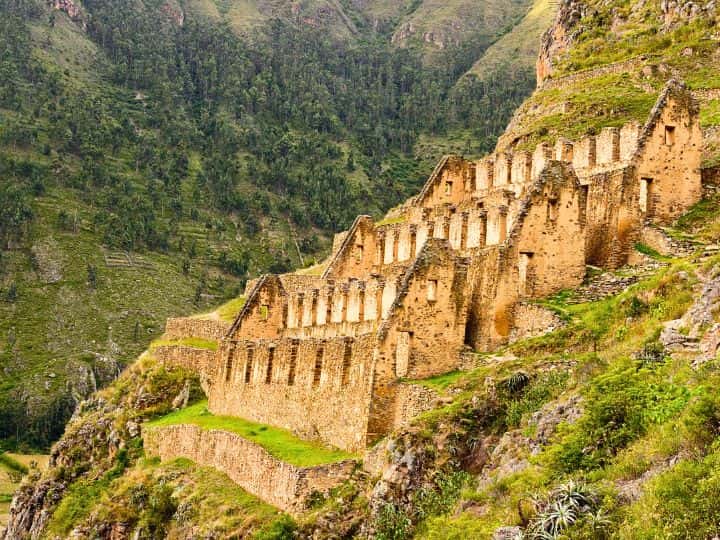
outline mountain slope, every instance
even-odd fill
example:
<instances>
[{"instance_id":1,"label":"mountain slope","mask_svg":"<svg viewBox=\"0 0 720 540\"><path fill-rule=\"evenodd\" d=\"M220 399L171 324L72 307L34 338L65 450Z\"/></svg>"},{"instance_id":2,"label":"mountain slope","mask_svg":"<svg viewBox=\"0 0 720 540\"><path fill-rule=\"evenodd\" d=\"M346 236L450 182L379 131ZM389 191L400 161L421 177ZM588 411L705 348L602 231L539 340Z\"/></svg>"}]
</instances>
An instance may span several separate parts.
<instances>
[{"instance_id":1,"label":"mountain slope","mask_svg":"<svg viewBox=\"0 0 720 540\"><path fill-rule=\"evenodd\" d=\"M274 514L259 502L190 463L160 464L143 456L139 423L203 398L194 378L180 370L166 370L147 353L114 383L84 404L53 451L51 470L28 481L16 497L10 538L27 533L90 538L102 531L104 537L176 537L337 538L523 538L712 538L720 526L720 481L718 477L720 420L718 339L720 295L720 217L717 194L709 196L664 233L689 248L663 256L643 244L636 245L642 265L596 276L593 268L580 291L566 291L543 301L566 325L542 337L519 341L494 355L481 356L476 369L416 382L437 393L433 408L409 427L378 443L366 461L373 473L359 473L327 499L316 499L306 513L294 518ZM716 124L717 37L715 12L663 12L653 3L563 1L551 31L546 33L539 72L547 80L519 109L498 146L531 148L536 141L579 135L632 119L644 119L665 77L682 74L702 98L701 117L708 135ZM706 166L717 160L717 153L707 146Z\"/></svg>"},{"instance_id":2,"label":"mountain slope","mask_svg":"<svg viewBox=\"0 0 720 540\"><path fill-rule=\"evenodd\" d=\"M36 0L0 0L0 48L5 52L0 63L0 325L0 445L46 447L58 436L76 403L107 382L147 346L168 314L190 314L238 294L247 278L312 263L323 256L332 236L362 211L379 216L415 191L432 169L437 153L465 149L478 154L490 149L526 86L508 84L499 91L480 90L492 106L479 108L472 117L461 112L450 92L458 77L503 29L484 26L483 20L509 27L522 6L488 3L484 11L465 16L469 3L398 3L385 26L372 24L380 4L331 1L146 1L130 3L93 0L47 3ZM443 51L432 45L434 62L427 62L425 45L400 48L389 39L398 24L411 15L416 24L449 24L456 34ZM484 133L468 147L470 129ZM468 98L464 110L476 109Z\"/></svg>"},{"instance_id":3,"label":"mountain slope","mask_svg":"<svg viewBox=\"0 0 720 540\"><path fill-rule=\"evenodd\" d=\"M539 140L553 140L559 136L575 138L595 129L600 125L620 125L630 120L642 121L652 106L653 97L668 78L674 77L684 81L700 101L703 109L701 120L706 140L704 156L707 165L712 165L718 161L717 114L720 85L717 69L719 55L718 10L713 2L644 3L567 1L561 4L555 24L544 35L538 64L539 88L514 117L499 143L501 147L514 146L532 147Z\"/></svg>"}]
</instances>

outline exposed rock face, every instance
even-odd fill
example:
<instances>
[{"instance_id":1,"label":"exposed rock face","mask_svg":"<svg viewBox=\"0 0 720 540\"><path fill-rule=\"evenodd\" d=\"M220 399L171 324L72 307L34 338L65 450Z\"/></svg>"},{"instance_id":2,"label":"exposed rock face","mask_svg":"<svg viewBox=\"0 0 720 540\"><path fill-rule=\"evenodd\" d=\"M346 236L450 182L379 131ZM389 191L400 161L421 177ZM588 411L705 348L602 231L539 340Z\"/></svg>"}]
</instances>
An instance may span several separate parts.
<instances>
[{"instance_id":1,"label":"exposed rock face","mask_svg":"<svg viewBox=\"0 0 720 540\"><path fill-rule=\"evenodd\" d=\"M54 8L61 11L65 12L68 16L74 19L80 17L81 13L80 7L72 0L54 0Z\"/></svg>"},{"instance_id":2,"label":"exposed rock face","mask_svg":"<svg viewBox=\"0 0 720 540\"><path fill-rule=\"evenodd\" d=\"M181 6L174 0L167 0L161 9L168 17L172 22L178 26L183 26L185 18L185 14Z\"/></svg>"},{"instance_id":3,"label":"exposed rock face","mask_svg":"<svg viewBox=\"0 0 720 540\"><path fill-rule=\"evenodd\" d=\"M543 35L536 65L537 83L539 87L553 73L553 60L567 51L580 31L579 24L582 18L586 16L588 8L581 0L562 0L554 23Z\"/></svg>"},{"instance_id":4,"label":"exposed rock face","mask_svg":"<svg viewBox=\"0 0 720 540\"><path fill-rule=\"evenodd\" d=\"M120 450L129 448L131 440L140 436L139 423L150 414L169 410L171 401L184 390L187 380L191 381L192 393L196 393L197 380L178 371L169 376L164 369L152 366L147 370L135 366L124 374L124 390L113 395L99 394L79 405L62 438L52 449L48 470L41 476L37 475L29 479L16 494L11 505L8 525L5 531L0 533L0 540L35 539L41 538L56 506L72 483L82 478L98 478L115 465L115 458ZM97 527L92 527L84 534L80 526L73 538L97 538ZM129 535L105 535L99 536L105 538L129 538Z\"/></svg>"},{"instance_id":5,"label":"exposed rock face","mask_svg":"<svg viewBox=\"0 0 720 540\"><path fill-rule=\"evenodd\" d=\"M716 9L717 4L716 0L705 1L679 0L661 0L660 7L662 12L665 26L670 26L677 22L691 20L700 17L705 17Z\"/></svg>"},{"instance_id":6,"label":"exposed rock face","mask_svg":"<svg viewBox=\"0 0 720 540\"><path fill-rule=\"evenodd\" d=\"M678 353L687 352L696 354L694 362L695 367L716 357L720 349L720 322L716 321L717 314L720 309L720 268L716 267L706 275L699 273L700 285L700 291L692 305L681 318L669 321L665 324L660 336L660 341L667 350Z\"/></svg>"}]
</instances>

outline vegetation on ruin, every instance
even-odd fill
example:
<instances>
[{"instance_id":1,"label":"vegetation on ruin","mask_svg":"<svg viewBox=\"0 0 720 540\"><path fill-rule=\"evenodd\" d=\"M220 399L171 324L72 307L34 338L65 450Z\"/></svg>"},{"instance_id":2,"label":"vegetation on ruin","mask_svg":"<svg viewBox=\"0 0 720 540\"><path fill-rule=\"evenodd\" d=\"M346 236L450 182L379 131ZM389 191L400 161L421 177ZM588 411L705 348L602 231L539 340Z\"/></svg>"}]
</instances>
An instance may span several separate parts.
<instances>
[{"instance_id":1,"label":"vegetation on ruin","mask_svg":"<svg viewBox=\"0 0 720 540\"><path fill-rule=\"evenodd\" d=\"M520 146L531 149L540 141L553 141L562 136L575 140L589 134L595 134L602 126L619 126L628 121L644 122L658 92L668 78L677 77L694 90L714 90L720 88L720 80L717 69L717 36L718 12L716 7L708 16L699 15L665 26L659 2L650 2L642 5L626 0L613 0L609 2L591 0L584 3L587 14L571 29L575 38L567 52L554 60L553 78L561 82L560 87L540 89L524 103L515 119L508 141L521 137ZM701 109L701 126L707 130L720 125L716 100L709 100ZM592 75L592 69L634 59L638 63L618 73ZM705 144L705 166L716 165L720 154L714 134ZM581 80L562 82L563 77L584 73Z\"/></svg>"},{"instance_id":2,"label":"vegetation on ruin","mask_svg":"<svg viewBox=\"0 0 720 540\"><path fill-rule=\"evenodd\" d=\"M178 460L161 464L156 460L141 460L133 467L124 470L123 475L108 475L97 481L75 484L54 513L48 531L63 536L92 512L96 521L101 524L105 519L119 519L143 528L152 537L159 538L184 528L180 524L171 528L167 526L168 519L183 505L187 508L185 518L188 523L198 523L205 527L228 535L258 539L277 539L288 538L294 528L292 520L275 509L250 495L235 484L225 475L211 468L202 468L187 460Z\"/></svg>"},{"instance_id":3,"label":"vegetation on ruin","mask_svg":"<svg viewBox=\"0 0 720 540\"><path fill-rule=\"evenodd\" d=\"M298 438L286 430L271 426L261 424L236 417L214 415L207 410L207 401L202 401L184 409L173 412L148 424L150 429L182 424L192 424L207 430L217 429L235 433L248 440L260 445L272 455L277 458L300 467L307 467L357 458L353 455L339 450L328 448L320 444Z\"/></svg>"},{"instance_id":4,"label":"vegetation on ruin","mask_svg":"<svg viewBox=\"0 0 720 540\"><path fill-rule=\"evenodd\" d=\"M183 338L181 339L159 339L152 342L149 348L150 351L160 347L175 346L180 346L191 347L201 349L205 349L213 351L217 351L218 347L218 341L199 338Z\"/></svg>"},{"instance_id":5,"label":"vegetation on ruin","mask_svg":"<svg viewBox=\"0 0 720 540\"><path fill-rule=\"evenodd\" d=\"M220 319L226 322L233 322L242 309L246 300L244 296L240 296L231 300L219 307L216 311L217 314Z\"/></svg>"}]
</instances>

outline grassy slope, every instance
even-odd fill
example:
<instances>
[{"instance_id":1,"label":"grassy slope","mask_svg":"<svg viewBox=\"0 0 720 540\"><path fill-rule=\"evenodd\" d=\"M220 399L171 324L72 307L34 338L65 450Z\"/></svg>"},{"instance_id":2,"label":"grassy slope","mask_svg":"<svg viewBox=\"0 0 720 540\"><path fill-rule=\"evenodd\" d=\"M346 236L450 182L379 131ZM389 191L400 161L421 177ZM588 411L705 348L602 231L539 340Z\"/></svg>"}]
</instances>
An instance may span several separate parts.
<instances>
[{"instance_id":1,"label":"grassy slope","mask_svg":"<svg viewBox=\"0 0 720 540\"><path fill-rule=\"evenodd\" d=\"M484 79L502 72L513 71L534 71L540 35L550 26L558 6L549 0L535 0L519 23L492 45L472 67L468 73Z\"/></svg>"},{"instance_id":2,"label":"grassy slope","mask_svg":"<svg viewBox=\"0 0 720 540\"><path fill-rule=\"evenodd\" d=\"M187 534L191 528L221 532L227 537L250 538L281 538L281 534L291 526L291 522L274 508L260 501L237 486L225 475L209 468L202 468L187 460L178 460L161 464L156 460L142 460L132 468L127 470L122 476L74 484L54 513L47 527L48 533L64 536L78 523L93 512L97 520L139 520L139 526L149 527L167 518L167 513L185 504L185 523L176 524L170 529L163 532L169 536ZM143 498L149 498L149 505Z\"/></svg>"},{"instance_id":3,"label":"grassy slope","mask_svg":"<svg viewBox=\"0 0 720 540\"><path fill-rule=\"evenodd\" d=\"M47 466L49 456L45 455L32 455L10 454L5 453L0 455L0 529L7 524L8 514L12 495L19 486L22 475L26 474L29 467L36 467L43 471Z\"/></svg>"},{"instance_id":4,"label":"grassy slope","mask_svg":"<svg viewBox=\"0 0 720 540\"><path fill-rule=\"evenodd\" d=\"M207 409L207 402L204 401L182 410L171 413L148 424L149 428L183 424L192 424L207 430L215 429L233 432L263 447L272 455L282 460L297 466L306 467L350 459L355 457L345 452L329 449L317 444L299 439L286 430L260 424L239 418L213 415Z\"/></svg>"},{"instance_id":5,"label":"grassy slope","mask_svg":"<svg viewBox=\"0 0 720 540\"><path fill-rule=\"evenodd\" d=\"M563 89L539 89L521 108L499 143L504 146L519 140L522 147L531 147L541 140L553 140L560 136L575 138L605 125L621 125L629 120L645 121L658 91L669 77L674 76L684 80L692 90L720 88L720 72L717 67L718 55L716 26L719 14L717 7L713 17L678 21L671 26L664 26L658 3L650 2L637 9L630 9L635 3L622 0L603 2L593 1L587 2L597 14L582 19L578 26L582 31L566 54L555 60L553 78L559 78L577 72L644 55L643 65L648 66L649 74L639 67L621 74L592 77ZM704 155L707 165L717 162L720 154L711 130L720 124L717 101L703 102L702 124L709 136ZM607 32L610 20L613 24L613 32ZM563 113L558 106L567 104Z\"/></svg>"},{"instance_id":6,"label":"grassy slope","mask_svg":"<svg viewBox=\"0 0 720 540\"><path fill-rule=\"evenodd\" d=\"M131 254L134 264L128 264L122 251L102 248L103 240L95 231L92 221L94 209L83 201L80 193L63 185L66 176L79 170L80 164L54 152L47 156L19 147L0 147L0 152L44 167L60 161L69 173L60 174L42 196L37 196L33 204L35 217L27 242L21 248L4 253L0 270L0 357L5 368L0 374L0 412L25 418L26 426L20 430L36 441L45 438L37 435L72 411L72 398L83 397L93 389L88 374L94 370L98 384L115 375L101 372L96 366L107 355L122 365L134 359L162 330L166 317L192 314L238 293L239 279L220 272L213 264L218 252L242 245L248 249L250 274L262 273L274 260L273 253L285 253L295 264L299 262L287 221L270 216L261 221L262 232L252 239L236 237L233 219L201 207L197 221L184 216L178 227L187 244L195 243L197 252L187 275L182 271L182 255L148 252ZM50 71L62 73L63 83L69 88L107 98L141 116L142 106L133 93L110 85L99 76L103 59L94 44L66 17L58 13L53 27L42 25L33 27L34 53ZM113 158L118 176L137 181L133 157L120 154ZM191 158L191 173L182 187L184 208L195 207L191 186L195 179ZM58 214L65 210L77 225L70 231L58 227ZM98 287L93 290L88 283L87 265L97 267ZM14 284L18 290L17 301L5 301L5 293ZM38 125L40 143L48 141L48 126ZM208 284L198 302L195 294L202 277ZM0 118L16 119L14 111L0 110ZM60 436L62 425L57 423L50 437ZM120 266L106 263L106 256L120 260ZM44 276L50 270L55 270L60 279ZM17 396L32 396L20 401Z\"/></svg>"}]
</instances>

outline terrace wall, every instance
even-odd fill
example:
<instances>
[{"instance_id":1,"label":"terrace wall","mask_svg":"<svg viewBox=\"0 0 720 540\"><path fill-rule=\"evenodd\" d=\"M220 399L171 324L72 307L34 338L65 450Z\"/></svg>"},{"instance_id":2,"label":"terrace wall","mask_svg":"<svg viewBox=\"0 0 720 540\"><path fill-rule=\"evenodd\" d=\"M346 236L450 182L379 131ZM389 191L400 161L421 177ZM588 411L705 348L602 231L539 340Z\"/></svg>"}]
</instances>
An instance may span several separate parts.
<instances>
[{"instance_id":1,"label":"terrace wall","mask_svg":"<svg viewBox=\"0 0 720 540\"><path fill-rule=\"evenodd\" d=\"M289 513L297 515L306 510L306 501L315 491L327 495L331 489L349 478L357 463L350 461L312 467L298 467L277 459L260 446L234 433L217 430L205 430L195 425L175 425L163 427L155 427L143 430L144 448L149 455L159 457L164 461L180 458L187 458L202 466L210 466L224 473L245 490L267 502Z\"/></svg>"}]
</instances>

